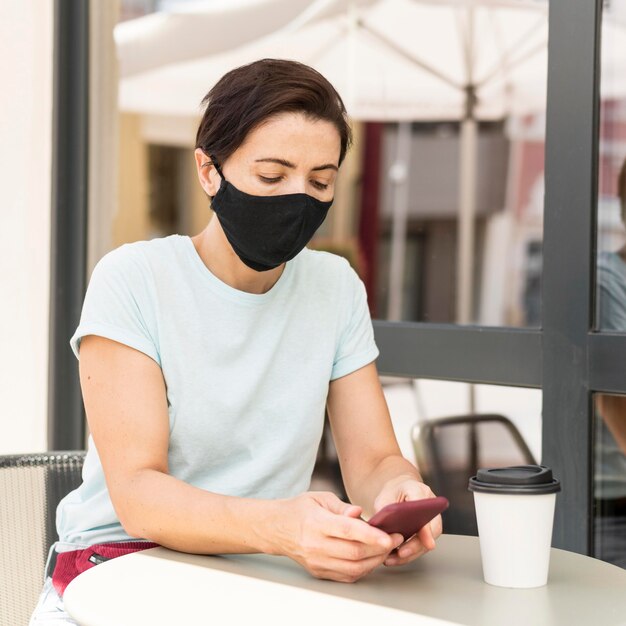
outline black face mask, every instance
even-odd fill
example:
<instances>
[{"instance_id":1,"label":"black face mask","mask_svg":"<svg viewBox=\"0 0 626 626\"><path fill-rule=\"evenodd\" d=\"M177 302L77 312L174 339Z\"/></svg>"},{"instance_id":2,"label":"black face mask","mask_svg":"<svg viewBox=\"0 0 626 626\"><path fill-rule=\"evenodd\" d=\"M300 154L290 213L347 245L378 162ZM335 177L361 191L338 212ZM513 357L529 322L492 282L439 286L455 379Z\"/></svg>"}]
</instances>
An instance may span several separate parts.
<instances>
[{"instance_id":1,"label":"black face mask","mask_svg":"<svg viewBox=\"0 0 626 626\"><path fill-rule=\"evenodd\" d=\"M305 247L324 220L333 201L321 201L305 193L298 193L268 196L251 195L241 191L225 179L216 159L210 154L212 162L222 179L219 190L213 198L212 205L228 240L239 258L249 267L257 271L265 271L270 270L295 257Z\"/></svg>"}]
</instances>

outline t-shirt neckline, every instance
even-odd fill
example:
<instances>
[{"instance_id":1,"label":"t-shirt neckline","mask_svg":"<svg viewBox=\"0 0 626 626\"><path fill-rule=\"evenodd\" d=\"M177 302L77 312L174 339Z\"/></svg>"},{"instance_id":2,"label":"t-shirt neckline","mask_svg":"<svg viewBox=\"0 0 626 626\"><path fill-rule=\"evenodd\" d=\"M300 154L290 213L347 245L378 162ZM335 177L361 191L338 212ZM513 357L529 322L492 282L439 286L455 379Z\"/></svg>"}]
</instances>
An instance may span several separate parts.
<instances>
[{"instance_id":1,"label":"t-shirt neckline","mask_svg":"<svg viewBox=\"0 0 626 626\"><path fill-rule=\"evenodd\" d=\"M177 235L183 240L191 261L207 284L211 288L222 295L238 302L255 305L259 305L264 304L274 299L279 292L283 290L291 275L293 270L293 265L297 257L287 262L283 271L279 278L270 290L262 294L256 294L237 289L224 282L211 272L199 255L191 238L186 235Z\"/></svg>"}]
</instances>

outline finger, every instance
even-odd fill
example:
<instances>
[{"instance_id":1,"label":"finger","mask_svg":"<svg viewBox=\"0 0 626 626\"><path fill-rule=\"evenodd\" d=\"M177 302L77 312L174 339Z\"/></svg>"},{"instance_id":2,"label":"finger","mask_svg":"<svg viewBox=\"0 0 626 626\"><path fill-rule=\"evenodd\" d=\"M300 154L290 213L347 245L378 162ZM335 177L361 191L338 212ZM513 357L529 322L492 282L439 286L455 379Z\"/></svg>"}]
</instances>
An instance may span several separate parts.
<instances>
[{"instance_id":1,"label":"finger","mask_svg":"<svg viewBox=\"0 0 626 626\"><path fill-rule=\"evenodd\" d=\"M363 511L362 507L358 505L349 504L344 510L343 515L355 518L360 518Z\"/></svg>"},{"instance_id":2,"label":"finger","mask_svg":"<svg viewBox=\"0 0 626 626\"><path fill-rule=\"evenodd\" d=\"M373 545L379 545L383 550L391 551L397 545L387 533L370 525L366 522L360 519L356 519L346 516L330 516L328 523L327 532L328 536L340 539L355 541Z\"/></svg>"},{"instance_id":3,"label":"finger","mask_svg":"<svg viewBox=\"0 0 626 626\"><path fill-rule=\"evenodd\" d=\"M329 511L338 515L343 515L344 511L352 506L349 502L345 502L338 497L333 493L329 491L312 491L311 494L316 501Z\"/></svg>"},{"instance_id":4,"label":"finger","mask_svg":"<svg viewBox=\"0 0 626 626\"><path fill-rule=\"evenodd\" d=\"M414 535L391 556L401 559L410 559L416 557L416 555L424 553L428 551L428 549L417 535Z\"/></svg>"},{"instance_id":5,"label":"finger","mask_svg":"<svg viewBox=\"0 0 626 626\"><path fill-rule=\"evenodd\" d=\"M392 566L403 565L412 561L427 553L429 551L422 543L417 535L415 535L397 550L391 553L384 563L387 566Z\"/></svg>"},{"instance_id":6,"label":"finger","mask_svg":"<svg viewBox=\"0 0 626 626\"><path fill-rule=\"evenodd\" d=\"M427 524L421 528L417 535L417 536L424 547L429 550L433 550L436 546L435 541L432 530L430 524Z\"/></svg>"},{"instance_id":7,"label":"finger","mask_svg":"<svg viewBox=\"0 0 626 626\"><path fill-rule=\"evenodd\" d=\"M410 486L406 489L405 494L405 500L420 500L434 498L435 495L430 488L422 483L416 483L412 482Z\"/></svg>"},{"instance_id":8,"label":"finger","mask_svg":"<svg viewBox=\"0 0 626 626\"><path fill-rule=\"evenodd\" d=\"M340 515L349 515L353 517L357 516L362 512L361 507L342 501L341 499L331 492L312 492L315 498L324 508L333 513ZM359 511L358 515L356 513L357 509Z\"/></svg>"},{"instance_id":9,"label":"finger","mask_svg":"<svg viewBox=\"0 0 626 626\"><path fill-rule=\"evenodd\" d=\"M431 521L430 526L434 538L435 540L443 533L442 516L438 515Z\"/></svg>"},{"instance_id":10,"label":"finger","mask_svg":"<svg viewBox=\"0 0 626 626\"><path fill-rule=\"evenodd\" d=\"M321 571L323 577L344 582L352 582L367 575L377 567L381 565L385 560L385 556L378 556L356 561L347 560L330 557L324 560L322 567L318 569L318 575Z\"/></svg>"},{"instance_id":11,"label":"finger","mask_svg":"<svg viewBox=\"0 0 626 626\"><path fill-rule=\"evenodd\" d=\"M407 557L400 557L392 554L385 559L384 565L389 567L398 566L404 565L410 562L415 560L428 552L424 547L415 553Z\"/></svg>"},{"instance_id":12,"label":"finger","mask_svg":"<svg viewBox=\"0 0 626 626\"><path fill-rule=\"evenodd\" d=\"M331 557L343 560L352 561L360 561L374 557L385 558L392 552L377 543L372 544L329 537L326 552Z\"/></svg>"}]
</instances>

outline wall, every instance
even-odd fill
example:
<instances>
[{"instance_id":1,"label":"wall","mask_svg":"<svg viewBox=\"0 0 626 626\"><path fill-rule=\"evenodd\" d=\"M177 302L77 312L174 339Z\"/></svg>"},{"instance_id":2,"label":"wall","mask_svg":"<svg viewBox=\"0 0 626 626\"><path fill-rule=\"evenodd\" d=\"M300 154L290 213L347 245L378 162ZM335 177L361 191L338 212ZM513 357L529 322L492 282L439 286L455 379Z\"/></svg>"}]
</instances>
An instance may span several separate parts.
<instances>
[{"instance_id":1,"label":"wall","mask_svg":"<svg viewBox=\"0 0 626 626\"><path fill-rule=\"evenodd\" d=\"M124 243L150 238L150 228L148 212L148 173L147 148L141 137L141 120L138 114L120 114L119 121L120 135L118 171L119 172L118 187L119 194L118 207L112 226L113 233L112 242L113 249Z\"/></svg>"},{"instance_id":2,"label":"wall","mask_svg":"<svg viewBox=\"0 0 626 626\"><path fill-rule=\"evenodd\" d=\"M0 100L0 185L3 194L0 215L0 393L2 407L0 414L0 454L42 450L46 449L48 343L51 165L53 3L39 0L3 0L0 4L0 78L3 96Z\"/></svg>"}]
</instances>

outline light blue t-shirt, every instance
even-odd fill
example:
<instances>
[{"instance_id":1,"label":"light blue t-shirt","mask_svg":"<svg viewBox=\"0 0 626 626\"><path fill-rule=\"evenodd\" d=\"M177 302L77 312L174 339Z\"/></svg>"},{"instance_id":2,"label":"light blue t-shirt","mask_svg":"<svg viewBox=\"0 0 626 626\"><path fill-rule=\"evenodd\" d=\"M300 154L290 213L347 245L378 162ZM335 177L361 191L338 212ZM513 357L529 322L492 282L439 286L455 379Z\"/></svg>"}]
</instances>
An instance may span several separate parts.
<instances>
[{"instance_id":1,"label":"light blue t-shirt","mask_svg":"<svg viewBox=\"0 0 626 626\"><path fill-rule=\"evenodd\" d=\"M132 347L148 355L160 365L166 382L170 430L168 461L170 474L192 485L218 494L269 499L291 497L308 490L323 426L325 405L330 381L346 375L375 360L378 356L363 282L343 257L306 248L288 263L272 289L261 295L238 290L221 281L204 265L189 236L173 235L123 245L105 255L97 264L90 279L79 324L69 343L78 359L81 337L94 333ZM83 483L60 502L57 511L57 527L61 541L89 544L129 539L113 509L95 444L90 436L83 472Z\"/></svg>"}]
</instances>

